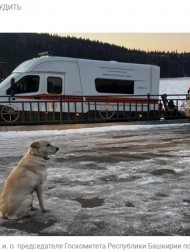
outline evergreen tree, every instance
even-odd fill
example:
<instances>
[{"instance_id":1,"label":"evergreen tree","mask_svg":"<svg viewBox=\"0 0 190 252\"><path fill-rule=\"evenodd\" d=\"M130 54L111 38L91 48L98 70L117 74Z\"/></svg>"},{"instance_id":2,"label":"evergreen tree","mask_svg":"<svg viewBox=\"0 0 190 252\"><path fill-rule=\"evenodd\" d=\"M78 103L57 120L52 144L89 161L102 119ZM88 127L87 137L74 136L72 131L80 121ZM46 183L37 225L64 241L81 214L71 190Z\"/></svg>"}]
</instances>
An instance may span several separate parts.
<instances>
[{"instance_id":1,"label":"evergreen tree","mask_svg":"<svg viewBox=\"0 0 190 252\"><path fill-rule=\"evenodd\" d=\"M162 78L171 77L177 77L190 76L190 53L185 53L169 52L149 51L147 52L139 50L133 50L123 47L97 41L91 41L86 39L71 37L61 37L57 35L32 33L0 33L0 55L1 61L7 62L3 68L3 78L10 74L16 66L17 66L22 62L37 56L39 52L48 51L53 51L55 55L60 56L89 59L102 60L111 60L121 62L148 64L152 64L160 66Z\"/></svg>"}]
</instances>

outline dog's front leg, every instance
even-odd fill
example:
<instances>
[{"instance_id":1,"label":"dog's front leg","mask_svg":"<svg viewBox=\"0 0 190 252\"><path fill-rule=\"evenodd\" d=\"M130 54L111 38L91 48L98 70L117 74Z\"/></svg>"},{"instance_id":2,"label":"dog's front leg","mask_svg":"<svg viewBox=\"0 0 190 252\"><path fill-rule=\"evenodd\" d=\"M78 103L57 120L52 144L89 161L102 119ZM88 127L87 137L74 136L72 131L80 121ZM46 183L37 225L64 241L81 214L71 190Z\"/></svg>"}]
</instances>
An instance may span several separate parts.
<instances>
[{"instance_id":1,"label":"dog's front leg","mask_svg":"<svg viewBox=\"0 0 190 252\"><path fill-rule=\"evenodd\" d=\"M33 194L31 194L32 200L31 205L29 207L29 211L33 211L37 210L37 208L33 206Z\"/></svg>"},{"instance_id":2,"label":"dog's front leg","mask_svg":"<svg viewBox=\"0 0 190 252\"><path fill-rule=\"evenodd\" d=\"M43 212L49 211L44 207L44 202L42 190L42 186L40 185L36 187L36 193L39 201L39 205L41 209L42 213Z\"/></svg>"}]
</instances>

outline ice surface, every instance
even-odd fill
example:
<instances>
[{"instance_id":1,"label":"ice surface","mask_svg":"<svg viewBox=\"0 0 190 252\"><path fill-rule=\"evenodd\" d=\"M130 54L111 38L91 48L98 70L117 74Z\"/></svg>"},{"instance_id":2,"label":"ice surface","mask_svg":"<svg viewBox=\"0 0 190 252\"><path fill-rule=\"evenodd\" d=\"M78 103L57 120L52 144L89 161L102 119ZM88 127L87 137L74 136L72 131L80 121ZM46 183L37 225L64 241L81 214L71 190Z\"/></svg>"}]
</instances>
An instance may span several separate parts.
<instances>
[{"instance_id":1,"label":"ice surface","mask_svg":"<svg viewBox=\"0 0 190 252\"><path fill-rule=\"evenodd\" d=\"M2 188L4 180L13 167L21 158L32 141L45 138L60 147L60 151L48 161L48 178L45 185L45 202L50 211L44 214L37 210L32 217L16 221L0 220L0 235L109 235L189 235L189 230L186 223L190 221L190 203L189 188L190 172L189 165L190 159L189 155L190 151L189 122L184 124L136 125L125 125L60 131L0 132L1 143L0 148L0 187ZM38 206L36 197L34 204Z\"/></svg>"}]
</instances>

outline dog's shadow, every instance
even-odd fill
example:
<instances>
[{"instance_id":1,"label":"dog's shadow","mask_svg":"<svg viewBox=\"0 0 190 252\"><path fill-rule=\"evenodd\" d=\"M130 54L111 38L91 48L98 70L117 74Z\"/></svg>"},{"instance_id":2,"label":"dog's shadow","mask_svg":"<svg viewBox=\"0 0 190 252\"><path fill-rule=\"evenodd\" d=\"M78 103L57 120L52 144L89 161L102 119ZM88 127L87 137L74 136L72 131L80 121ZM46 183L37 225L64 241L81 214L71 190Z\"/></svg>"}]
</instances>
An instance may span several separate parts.
<instances>
[{"instance_id":1,"label":"dog's shadow","mask_svg":"<svg viewBox=\"0 0 190 252\"><path fill-rule=\"evenodd\" d=\"M43 232L43 230L50 227L54 225L57 221L56 217L52 215L48 212L49 213L43 213L43 217L41 213L42 212L36 212L33 215L25 217L19 220L11 220L1 219L0 222L0 227L2 227L9 230L8 231L9 234L11 230L13 234L14 233L17 233L17 231L22 232L26 235L46 235L46 232ZM6 229L5 231L5 236L6 234ZM52 234L47 234L50 235Z\"/></svg>"}]
</instances>

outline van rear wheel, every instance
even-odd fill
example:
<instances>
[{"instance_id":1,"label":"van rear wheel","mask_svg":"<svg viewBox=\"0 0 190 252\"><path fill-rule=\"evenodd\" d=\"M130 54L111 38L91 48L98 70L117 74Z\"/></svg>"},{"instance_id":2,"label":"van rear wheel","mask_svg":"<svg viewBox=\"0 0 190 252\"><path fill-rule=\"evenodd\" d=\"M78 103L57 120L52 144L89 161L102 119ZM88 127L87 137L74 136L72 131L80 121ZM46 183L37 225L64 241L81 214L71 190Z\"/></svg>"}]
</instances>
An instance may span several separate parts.
<instances>
[{"instance_id":1,"label":"van rear wheel","mask_svg":"<svg viewBox=\"0 0 190 252\"><path fill-rule=\"evenodd\" d=\"M1 118L6 122L15 122L19 117L19 113L18 109L15 105L11 104L7 105L6 105L2 107L1 112Z\"/></svg>"}]
</instances>

